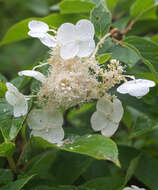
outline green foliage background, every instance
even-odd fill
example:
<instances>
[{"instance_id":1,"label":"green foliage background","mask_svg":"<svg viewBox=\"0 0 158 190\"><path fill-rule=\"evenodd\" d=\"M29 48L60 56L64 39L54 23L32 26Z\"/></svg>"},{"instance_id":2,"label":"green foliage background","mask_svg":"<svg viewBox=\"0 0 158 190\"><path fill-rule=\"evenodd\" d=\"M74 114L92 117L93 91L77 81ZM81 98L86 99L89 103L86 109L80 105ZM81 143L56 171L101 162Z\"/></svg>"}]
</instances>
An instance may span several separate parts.
<instances>
[{"instance_id":1,"label":"green foliage background","mask_svg":"<svg viewBox=\"0 0 158 190\"><path fill-rule=\"evenodd\" d=\"M18 71L26 69L30 69L39 62L45 60L48 56L48 49L41 44L39 40L35 39L29 39L27 22L34 19L44 21L53 27L58 28L63 22L70 22L74 23L83 18L91 19L94 24L96 32L96 41L100 39L110 30L114 28L120 29L118 33L106 39L102 47L98 53L98 60L103 64L111 58L117 59L126 65L126 73L140 78L144 78L152 80L158 83L158 29L157 0L66 0L61 1L55 0L0 0L0 74L0 164L0 190L18 190L22 189L29 190L121 190L125 186L133 184L151 190L158 190L158 94L158 90L157 86L151 89L150 93L141 99L137 99L126 95L117 94L124 106L125 113L117 133L110 139L94 133L91 129L89 121L91 115L95 109L95 103L86 105L69 110L65 115L66 122L64 128L66 132L66 136L75 140L75 144L69 144L63 147L58 147L39 138L29 138L29 130L23 117L16 119L12 117L12 109L3 99L6 91L5 82L12 81L21 91L26 93L31 90L31 85L37 85L30 79L22 78L17 76ZM5 108L8 112L3 112Z\"/></svg>"}]
</instances>

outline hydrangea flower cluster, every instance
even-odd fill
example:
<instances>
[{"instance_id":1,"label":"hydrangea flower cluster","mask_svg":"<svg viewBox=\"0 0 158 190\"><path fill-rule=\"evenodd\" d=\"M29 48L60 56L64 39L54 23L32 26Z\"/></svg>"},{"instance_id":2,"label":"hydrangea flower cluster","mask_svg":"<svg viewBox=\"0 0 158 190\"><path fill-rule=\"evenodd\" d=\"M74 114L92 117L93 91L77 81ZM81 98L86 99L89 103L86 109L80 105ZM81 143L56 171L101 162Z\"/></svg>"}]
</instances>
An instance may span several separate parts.
<instances>
[{"instance_id":1,"label":"hydrangea flower cluster","mask_svg":"<svg viewBox=\"0 0 158 190\"><path fill-rule=\"evenodd\" d=\"M65 110L79 104L97 100L96 112L94 112L91 118L91 123L93 131L101 131L102 135L110 137L115 133L118 128L120 122L123 115L123 108L119 99L108 93L111 88L123 81L125 82L117 88L118 93L127 94L140 98L149 92L149 88L156 84L152 81L141 79L135 79L128 81L126 79L126 75L123 75L123 68L119 62L114 59L110 60L105 69L100 66L96 58L96 53L98 49L98 46L95 47L95 43L94 38L95 32L93 24L87 20L83 19L78 21L76 25L69 23L62 24L57 31L50 29L46 23L39 21L32 21L28 23L29 30L28 34L32 37L37 38L45 45L50 48L50 58L42 65L38 65L32 70L26 70L19 72L19 76L23 76L32 77L41 82L41 87L37 95L39 105L43 107L41 109L35 108L28 114L27 121L28 125L32 131L32 135L36 136L40 136L50 142L58 144L61 144L64 138L63 122L63 118L61 110ZM28 106L27 101L32 96L25 96L19 92L17 88L10 83L6 83L8 90L6 94L6 100L14 107L14 116L18 117L26 115L28 112ZM49 67L47 76L35 70L35 69L44 65L49 64ZM133 185L130 190L137 190ZM50 35L51 31L54 35Z\"/></svg>"}]
</instances>

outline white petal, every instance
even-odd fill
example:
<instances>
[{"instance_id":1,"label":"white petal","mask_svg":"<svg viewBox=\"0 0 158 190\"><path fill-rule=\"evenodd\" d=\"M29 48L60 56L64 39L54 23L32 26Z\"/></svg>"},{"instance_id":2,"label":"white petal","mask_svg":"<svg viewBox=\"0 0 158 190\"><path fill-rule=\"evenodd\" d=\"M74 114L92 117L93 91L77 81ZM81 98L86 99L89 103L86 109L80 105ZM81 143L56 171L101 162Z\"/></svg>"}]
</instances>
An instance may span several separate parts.
<instances>
[{"instance_id":1,"label":"white petal","mask_svg":"<svg viewBox=\"0 0 158 190\"><path fill-rule=\"evenodd\" d=\"M62 24L59 28L57 34L57 39L60 44L64 45L68 43L73 42L76 40L76 35L75 26L73 24L69 23L64 23L66 24Z\"/></svg>"},{"instance_id":2,"label":"white petal","mask_svg":"<svg viewBox=\"0 0 158 190\"><path fill-rule=\"evenodd\" d=\"M18 104L19 99L22 100L20 99L24 97L18 90L14 85L8 82L7 81L6 85L8 89L8 91L6 93L5 97L9 104L13 105L13 106L17 104Z\"/></svg>"},{"instance_id":3,"label":"white petal","mask_svg":"<svg viewBox=\"0 0 158 190\"><path fill-rule=\"evenodd\" d=\"M14 112L14 116L17 117L23 116L26 115L26 114L28 110L28 106L27 101L24 95L20 93L16 87L12 84L10 83L6 83L6 85L8 89L8 91L7 91L5 96L7 101L8 101L9 104L13 106Z\"/></svg>"},{"instance_id":4,"label":"white petal","mask_svg":"<svg viewBox=\"0 0 158 190\"><path fill-rule=\"evenodd\" d=\"M77 54L78 57L86 57L90 56L93 52L95 48L95 44L94 40L90 40L88 41L81 41L77 44L79 44L79 50Z\"/></svg>"},{"instance_id":5,"label":"white petal","mask_svg":"<svg viewBox=\"0 0 158 190\"><path fill-rule=\"evenodd\" d=\"M106 117L102 112L96 111L98 112L94 112L91 118L91 125L94 131L99 131L105 128L107 125L109 121Z\"/></svg>"},{"instance_id":6,"label":"white petal","mask_svg":"<svg viewBox=\"0 0 158 190\"><path fill-rule=\"evenodd\" d=\"M130 81L126 82L121 85L117 88L117 92L122 93L120 94L125 94L129 92L128 88L129 90L128 82Z\"/></svg>"},{"instance_id":7,"label":"white petal","mask_svg":"<svg viewBox=\"0 0 158 190\"><path fill-rule=\"evenodd\" d=\"M5 95L5 97L8 103L13 106L16 105L19 100L19 93L15 92L7 91Z\"/></svg>"},{"instance_id":8,"label":"white petal","mask_svg":"<svg viewBox=\"0 0 158 190\"><path fill-rule=\"evenodd\" d=\"M70 43L68 44L67 44L61 47L60 51L60 55L63 59L67 60L65 59L70 59L76 56L79 49L77 44L75 43Z\"/></svg>"},{"instance_id":9,"label":"white petal","mask_svg":"<svg viewBox=\"0 0 158 190\"><path fill-rule=\"evenodd\" d=\"M145 95L149 92L149 88L145 87L142 87L138 88L137 86L137 88L129 90L129 92L128 92L131 96L140 97L144 96Z\"/></svg>"},{"instance_id":10,"label":"white petal","mask_svg":"<svg viewBox=\"0 0 158 190\"><path fill-rule=\"evenodd\" d=\"M106 136L107 137L111 137L116 131L118 129L119 123L116 123L109 120L109 122L104 129L101 130L102 135Z\"/></svg>"},{"instance_id":11,"label":"white petal","mask_svg":"<svg viewBox=\"0 0 158 190\"><path fill-rule=\"evenodd\" d=\"M133 190L133 189L129 187L126 187L122 190Z\"/></svg>"},{"instance_id":12,"label":"white petal","mask_svg":"<svg viewBox=\"0 0 158 190\"><path fill-rule=\"evenodd\" d=\"M26 70L18 72L18 75L21 76L27 76L35 78L37 80L42 81L40 82L45 82L46 81L46 77L41 73L37 71L29 70Z\"/></svg>"},{"instance_id":13,"label":"white petal","mask_svg":"<svg viewBox=\"0 0 158 190\"><path fill-rule=\"evenodd\" d=\"M134 185L131 186L132 190L146 190L144 188L140 188Z\"/></svg>"},{"instance_id":14,"label":"white petal","mask_svg":"<svg viewBox=\"0 0 158 190\"><path fill-rule=\"evenodd\" d=\"M138 80L134 80L126 82L118 87L117 90L120 93L124 94L128 93L132 96L140 97L143 96L149 92L149 87L151 87L155 86L155 83L153 81L142 79L136 79Z\"/></svg>"},{"instance_id":15,"label":"white petal","mask_svg":"<svg viewBox=\"0 0 158 190\"><path fill-rule=\"evenodd\" d=\"M136 79L136 83L139 84L141 84L141 86L152 87L154 87L155 86L155 82L154 82L150 80L142 79Z\"/></svg>"},{"instance_id":16,"label":"white petal","mask_svg":"<svg viewBox=\"0 0 158 190\"><path fill-rule=\"evenodd\" d=\"M97 107L97 111L103 112L104 114L108 116L108 115L112 113L113 109L113 103L107 99L103 98L100 98L97 102L96 109Z\"/></svg>"},{"instance_id":17,"label":"white petal","mask_svg":"<svg viewBox=\"0 0 158 190\"><path fill-rule=\"evenodd\" d=\"M28 24L29 29L32 31L36 32L45 33L49 31L49 26L45 23L41 21L30 21Z\"/></svg>"},{"instance_id":18,"label":"white petal","mask_svg":"<svg viewBox=\"0 0 158 190\"><path fill-rule=\"evenodd\" d=\"M27 120L28 124L31 129L38 130L44 129L53 128L57 126L62 126L63 122L63 118L61 113L57 110L53 110L46 108L42 109L33 109L29 114Z\"/></svg>"},{"instance_id":19,"label":"white petal","mask_svg":"<svg viewBox=\"0 0 158 190\"><path fill-rule=\"evenodd\" d=\"M94 27L92 23L88 20L84 19L83 19L79 21L78 21L76 25L76 30L78 39L81 40L86 41L92 39L93 39L94 35Z\"/></svg>"},{"instance_id":20,"label":"white petal","mask_svg":"<svg viewBox=\"0 0 158 190\"><path fill-rule=\"evenodd\" d=\"M47 34L42 32L36 31L30 31L29 30L28 35L35 38L42 38Z\"/></svg>"},{"instance_id":21,"label":"white petal","mask_svg":"<svg viewBox=\"0 0 158 190\"><path fill-rule=\"evenodd\" d=\"M32 130L32 134L35 136L39 136L48 141L52 143L60 143L64 138L64 131L62 127L56 126L58 127L52 128L51 128L44 130Z\"/></svg>"},{"instance_id":22,"label":"white petal","mask_svg":"<svg viewBox=\"0 0 158 190\"><path fill-rule=\"evenodd\" d=\"M117 123L120 122L120 121L122 118L124 112L122 104L120 100L116 98L113 100L113 109L112 116L112 120Z\"/></svg>"},{"instance_id":23,"label":"white petal","mask_svg":"<svg viewBox=\"0 0 158 190\"><path fill-rule=\"evenodd\" d=\"M14 106L14 117L18 117L26 115L28 110L28 105L26 99L22 99L24 100L20 100L22 101L18 103L18 104Z\"/></svg>"},{"instance_id":24,"label":"white petal","mask_svg":"<svg viewBox=\"0 0 158 190\"><path fill-rule=\"evenodd\" d=\"M50 47L55 47L57 44L56 39L51 35L47 33L44 35L44 36L39 38L42 43L46 46L52 48Z\"/></svg>"},{"instance_id":25,"label":"white petal","mask_svg":"<svg viewBox=\"0 0 158 190\"><path fill-rule=\"evenodd\" d=\"M13 83L8 82L6 84L8 91L15 93L19 93L18 89L12 84Z\"/></svg>"}]
</instances>

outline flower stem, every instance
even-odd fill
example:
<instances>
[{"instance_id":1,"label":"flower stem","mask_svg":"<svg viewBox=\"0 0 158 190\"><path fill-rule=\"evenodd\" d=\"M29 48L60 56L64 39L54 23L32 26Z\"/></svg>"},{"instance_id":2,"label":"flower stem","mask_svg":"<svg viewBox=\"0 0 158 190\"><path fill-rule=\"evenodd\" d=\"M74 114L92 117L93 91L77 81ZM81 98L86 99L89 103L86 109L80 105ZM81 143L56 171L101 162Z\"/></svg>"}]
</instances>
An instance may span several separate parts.
<instances>
[{"instance_id":1,"label":"flower stem","mask_svg":"<svg viewBox=\"0 0 158 190\"><path fill-rule=\"evenodd\" d=\"M50 64L48 63L43 63L41 64L36 66L31 70L36 70L36 69L44 66Z\"/></svg>"},{"instance_id":2,"label":"flower stem","mask_svg":"<svg viewBox=\"0 0 158 190\"><path fill-rule=\"evenodd\" d=\"M92 55L92 57L95 57L99 49L104 42L106 38L107 38L115 33L119 31L119 29L115 28L113 29L102 38L101 39L98 43Z\"/></svg>"}]
</instances>

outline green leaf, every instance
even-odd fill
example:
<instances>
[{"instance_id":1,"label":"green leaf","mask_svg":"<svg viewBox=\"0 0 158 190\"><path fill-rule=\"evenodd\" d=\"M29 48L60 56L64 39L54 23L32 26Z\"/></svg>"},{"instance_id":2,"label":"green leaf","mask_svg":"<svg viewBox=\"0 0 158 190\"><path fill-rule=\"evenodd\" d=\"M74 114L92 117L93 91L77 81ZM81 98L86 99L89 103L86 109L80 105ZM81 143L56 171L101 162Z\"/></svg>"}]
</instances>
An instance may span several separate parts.
<instances>
[{"instance_id":1,"label":"green leaf","mask_svg":"<svg viewBox=\"0 0 158 190\"><path fill-rule=\"evenodd\" d=\"M147 116L139 114L137 118L135 123L134 123L132 127L132 131L129 137L130 138L134 138L147 133L153 128L154 124L152 124L152 122Z\"/></svg>"},{"instance_id":2,"label":"green leaf","mask_svg":"<svg viewBox=\"0 0 158 190\"><path fill-rule=\"evenodd\" d=\"M157 6L157 5L154 0L142 0L144 1L140 0L136 0L132 7L131 6L130 12L130 16L133 18L139 19L140 18L146 13L156 6ZM151 17L151 12L149 12L149 17Z\"/></svg>"},{"instance_id":3,"label":"green leaf","mask_svg":"<svg viewBox=\"0 0 158 190\"><path fill-rule=\"evenodd\" d=\"M0 156L3 157L8 157L12 156L13 152L14 153L15 146L16 145L11 142L5 142L1 144L0 145Z\"/></svg>"},{"instance_id":4,"label":"green leaf","mask_svg":"<svg viewBox=\"0 0 158 190\"><path fill-rule=\"evenodd\" d=\"M137 55L139 55L142 61L149 69L155 77L156 82L158 82L158 74L154 66L158 59L157 53L158 49L158 45L150 40L145 39L138 37L131 37L127 38L122 41L121 40L121 45L122 45L129 48L137 53Z\"/></svg>"},{"instance_id":5,"label":"green leaf","mask_svg":"<svg viewBox=\"0 0 158 190\"><path fill-rule=\"evenodd\" d=\"M88 168L82 175L86 181L89 180L90 180L100 177L104 177L102 176L106 177L110 176L110 171L109 167L108 162L107 162L104 160L98 160L94 159L90 166Z\"/></svg>"},{"instance_id":6,"label":"green leaf","mask_svg":"<svg viewBox=\"0 0 158 190\"><path fill-rule=\"evenodd\" d=\"M116 6L119 0L106 0L107 6L110 11L113 12L113 10Z\"/></svg>"},{"instance_id":7,"label":"green leaf","mask_svg":"<svg viewBox=\"0 0 158 190\"><path fill-rule=\"evenodd\" d=\"M144 154L141 158L139 162L138 166L136 170L135 175L139 181L140 181L146 185L149 189L153 190L157 190L158 184L157 175L158 177L158 159L154 157L150 156L146 154Z\"/></svg>"},{"instance_id":8,"label":"green leaf","mask_svg":"<svg viewBox=\"0 0 158 190\"><path fill-rule=\"evenodd\" d=\"M89 130L88 126L89 127L91 126L90 122L90 118L93 113L96 109L96 108L94 103L89 103L87 104L81 105L80 108L77 109L73 109L68 113L67 118L68 121L76 131L77 133L77 129L79 130L83 127L85 128L84 131L80 131L82 132L80 135L86 134L83 132ZM69 128L65 129L65 130L69 131ZM91 131L92 133L92 130Z\"/></svg>"},{"instance_id":9,"label":"green leaf","mask_svg":"<svg viewBox=\"0 0 158 190\"><path fill-rule=\"evenodd\" d=\"M12 171L9 169L0 169L0 184L6 184L11 181L12 181L14 177Z\"/></svg>"},{"instance_id":10,"label":"green leaf","mask_svg":"<svg viewBox=\"0 0 158 190\"><path fill-rule=\"evenodd\" d=\"M62 185L55 187L45 185L41 185L39 186L34 187L36 188L26 189L29 190L93 190L95 189L90 189L85 187L85 188L73 186L67 185L68 186Z\"/></svg>"},{"instance_id":11,"label":"green leaf","mask_svg":"<svg viewBox=\"0 0 158 190\"><path fill-rule=\"evenodd\" d=\"M131 30L128 31L128 36L133 35L139 35L143 36L150 32L155 33L157 34L158 26L157 24L158 20L158 19L149 19L145 20L137 20L139 21L135 23L131 29ZM146 27L147 26L149 27Z\"/></svg>"},{"instance_id":12,"label":"green leaf","mask_svg":"<svg viewBox=\"0 0 158 190\"><path fill-rule=\"evenodd\" d=\"M17 135L20 129L22 128L24 120L25 120L25 117L21 117L15 118L13 116L13 110L12 106L9 105L6 101L6 100L1 99L0 102L0 118L1 116L0 124L0 128L2 132L3 136L6 140L10 140L14 139Z\"/></svg>"},{"instance_id":13,"label":"green leaf","mask_svg":"<svg viewBox=\"0 0 158 190\"><path fill-rule=\"evenodd\" d=\"M28 27L28 23L33 20L38 20L43 21L50 25L51 26L55 27L59 27L62 23L69 22L75 23L79 20L87 17L86 15L74 14L52 14L48 16L41 19L37 18L30 18L22 21L12 26L5 35L0 43L0 46L6 44L13 42L14 42L26 39L27 38L29 38L28 34L27 34L29 30Z\"/></svg>"},{"instance_id":14,"label":"green leaf","mask_svg":"<svg viewBox=\"0 0 158 190\"><path fill-rule=\"evenodd\" d=\"M123 183L124 179L125 178L119 177L104 177L100 178L97 178L93 180L88 181L88 182L81 186L82 187L94 188L96 190L119 190Z\"/></svg>"},{"instance_id":15,"label":"green leaf","mask_svg":"<svg viewBox=\"0 0 158 190\"><path fill-rule=\"evenodd\" d=\"M86 0L65 0L63 1L59 4L60 12L63 14L81 13L89 13L95 5L94 3L85 1Z\"/></svg>"},{"instance_id":16,"label":"green leaf","mask_svg":"<svg viewBox=\"0 0 158 190\"><path fill-rule=\"evenodd\" d=\"M94 25L95 31L95 35L100 39L109 31L111 23L111 14L107 8L104 2L103 1L99 1L101 2L95 7L94 8L91 13L90 17L91 21Z\"/></svg>"},{"instance_id":17,"label":"green leaf","mask_svg":"<svg viewBox=\"0 0 158 190\"><path fill-rule=\"evenodd\" d=\"M103 64L107 62L107 60L108 62L112 55L111 53L107 53L105 54L101 54L98 56L96 57L98 58L96 58L99 63L99 64Z\"/></svg>"},{"instance_id":18,"label":"green leaf","mask_svg":"<svg viewBox=\"0 0 158 190\"><path fill-rule=\"evenodd\" d=\"M49 14L49 9L48 2L45 0L40 1L42 0L28 0L30 1L26 1L25 4L26 7L35 13L42 16L45 16Z\"/></svg>"},{"instance_id":19,"label":"green leaf","mask_svg":"<svg viewBox=\"0 0 158 190\"><path fill-rule=\"evenodd\" d=\"M125 17L118 19L112 23L112 27L114 28L118 28L121 32L123 32L127 26L130 20L130 17L128 16L126 17Z\"/></svg>"},{"instance_id":20,"label":"green leaf","mask_svg":"<svg viewBox=\"0 0 158 190\"><path fill-rule=\"evenodd\" d=\"M50 150L52 151L47 151L40 154L34 157L30 160L29 165L25 170L25 174L30 175L34 174L38 174L39 176L43 178L43 177L46 178L50 175L50 171L49 170L51 169L52 165L54 162L57 156L57 150ZM35 177L36 179L36 176Z\"/></svg>"},{"instance_id":21,"label":"green leaf","mask_svg":"<svg viewBox=\"0 0 158 190\"><path fill-rule=\"evenodd\" d=\"M0 81L4 82L3 83L7 82L7 80L5 76L3 76L0 72Z\"/></svg>"},{"instance_id":22,"label":"green leaf","mask_svg":"<svg viewBox=\"0 0 158 190\"><path fill-rule=\"evenodd\" d=\"M137 167L138 166L141 155L140 155L135 158L131 160L133 161L131 161L129 166L127 170L127 172L125 178L124 186L122 187L126 186L126 185L131 178L134 174Z\"/></svg>"},{"instance_id":23,"label":"green leaf","mask_svg":"<svg viewBox=\"0 0 158 190\"><path fill-rule=\"evenodd\" d=\"M30 176L28 177L24 177L26 178L19 179L14 182L11 182L6 185L2 187L1 186L1 190L20 190L24 187L27 182L28 184L28 181L34 176Z\"/></svg>"},{"instance_id":24,"label":"green leaf","mask_svg":"<svg viewBox=\"0 0 158 190\"><path fill-rule=\"evenodd\" d=\"M93 160L89 157L84 155L76 154L68 152L62 151L59 155L52 167L52 172L53 174L56 178L56 183L60 185L60 184L65 185L73 184L81 175L84 171L85 172L88 167L89 167Z\"/></svg>"},{"instance_id":25,"label":"green leaf","mask_svg":"<svg viewBox=\"0 0 158 190\"><path fill-rule=\"evenodd\" d=\"M135 158L139 156L140 152L136 149L130 146L124 146L122 145L121 147L121 145L118 147L119 151L119 156L122 168L120 168L126 171L127 171L130 165Z\"/></svg>"},{"instance_id":26,"label":"green leaf","mask_svg":"<svg viewBox=\"0 0 158 190\"><path fill-rule=\"evenodd\" d=\"M5 92L6 94L7 89L6 85L2 82L0 80L0 98L4 98L5 96Z\"/></svg>"},{"instance_id":27,"label":"green leaf","mask_svg":"<svg viewBox=\"0 0 158 190\"><path fill-rule=\"evenodd\" d=\"M34 139L32 143L36 143L40 145L39 146L46 148L47 147L49 148L54 147L63 150L80 154L87 155L96 159L103 160L107 160L111 161L117 165L117 166L121 166L120 165L118 158L118 150L116 144L109 138L105 137L101 135L83 135L85 136L77 137L76 137L72 143L73 144L66 144L63 146L59 147L46 141L39 137L35 137L32 139Z\"/></svg>"},{"instance_id":28,"label":"green leaf","mask_svg":"<svg viewBox=\"0 0 158 190\"><path fill-rule=\"evenodd\" d=\"M23 157L24 165L28 163L26 160L29 160L29 164L28 165L24 170L24 175L30 176L31 175L35 175L33 179L31 181L27 186L27 189L36 188L38 182L38 186L46 184L51 185L52 185L56 184L56 180L54 175L53 177L52 167L59 153L58 149L46 150L41 153L38 153L38 155L34 156L35 152L37 155L38 149L39 148L33 148L33 145L28 143L26 149L25 148L25 153ZM32 149L31 150L31 151L28 150Z\"/></svg>"},{"instance_id":29,"label":"green leaf","mask_svg":"<svg viewBox=\"0 0 158 190\"><path fill-rule=\"evenodd\" d=\"M130 68L134 66L140 59L140 57L136 52L129 48L123 47L119 45L115 46L112 50L112 56L114 59L118 59L118 60L127 64Z\"/></svg>"}]
</instances>

